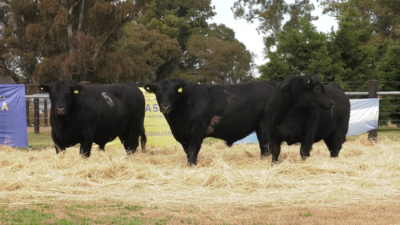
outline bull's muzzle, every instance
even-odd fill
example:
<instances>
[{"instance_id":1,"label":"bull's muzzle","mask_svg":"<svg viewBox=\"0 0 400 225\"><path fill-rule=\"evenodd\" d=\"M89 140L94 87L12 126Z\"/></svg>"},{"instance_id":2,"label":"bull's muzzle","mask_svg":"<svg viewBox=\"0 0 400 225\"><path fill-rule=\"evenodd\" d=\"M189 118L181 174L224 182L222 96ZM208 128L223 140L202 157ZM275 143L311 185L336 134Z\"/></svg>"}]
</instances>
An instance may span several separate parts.
<instances>
[{"instance_id":1,"label":"bull's muzzle","mask_svg":"<svg viewBox=\"0 0 400 225\"><path fill-rule=\"evenodd\" d=\"M57 114L60 115L64 115L65 113L65 109L63 108L57 108Z\"/></svg>"},{"instance_id":2,"label":"bull's muzzle","mask_svg":"<svg viewBox=\"0 0 400 225\"><path fill-rule=\"evenodd\" d=\"M161 106L160 109L162 113L169 113L170 109L170 107L168 106Z\"/></svg>"}]
</instances>

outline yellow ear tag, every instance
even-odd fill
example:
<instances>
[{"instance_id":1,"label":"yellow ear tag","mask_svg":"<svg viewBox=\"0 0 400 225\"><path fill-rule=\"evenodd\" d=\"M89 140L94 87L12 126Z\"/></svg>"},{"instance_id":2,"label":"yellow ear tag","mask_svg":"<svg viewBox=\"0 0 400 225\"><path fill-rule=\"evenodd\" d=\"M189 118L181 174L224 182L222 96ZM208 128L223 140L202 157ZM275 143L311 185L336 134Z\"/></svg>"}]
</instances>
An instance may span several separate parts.
<instances>
[{"instance_id":1,"label":"yellow ear tag","mask_svg":"<svg viewBox=\"0 0 400 225\"><path fill-rule=\"evenodd\" d=\"M42 90L43 90L43 87L39 88Z\"/></svg>"},{"instance_id":2,"label":"yellow ear tag","mask_svg":"<svg viewBox=\"0 0 400 225\"><path fill-rule=\"evenodd\" d=\"M78 90L75 90L74 93L77 94L79 93Z\"/></svg>"},{"instance_id":3,"label":"yellow ear tag","mask_svg":"<svg viewBox=\"0 0 400 225\"><path fill-rule=\"evenodd\" d=\"M308 80L308 83L310 83L310 80Z\"/></svg>"},{"instance_id":4,"label":"yellow ear tag","mask_svg":"<svg viewBox=\"0 0 400 225\"><path fill-rule=\"evenodd\" d=\"M182 93L182 88L181 86L178 90L179 93Z\"/></svg>"},{"instance_id":5,"label":"yellow ear tag","mask_svg":"<svg viewBox=\"0 0 400 225\"><path fill-rule=\"evenodd\" d=\"M150 90L149 86L148 88L147 86L146 90Z\"/></svg>"}]
</instances>

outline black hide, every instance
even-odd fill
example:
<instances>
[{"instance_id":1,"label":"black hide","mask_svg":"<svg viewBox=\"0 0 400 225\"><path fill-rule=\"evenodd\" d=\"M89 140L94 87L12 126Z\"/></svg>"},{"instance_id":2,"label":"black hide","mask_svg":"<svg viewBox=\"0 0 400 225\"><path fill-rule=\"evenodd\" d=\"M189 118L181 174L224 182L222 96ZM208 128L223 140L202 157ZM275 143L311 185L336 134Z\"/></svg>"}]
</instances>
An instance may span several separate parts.
<instances>
[{"instance_id":1,"label":"black hide","mask_svg":"<svg viewBox=\"0 0 400 225\"><path fill-rule=\"evenodd\" d=\"M267 146L268 142L266 134L266 130L261 129L260 119L262 118L266 102L272 94L274 82L255 82L243 84L227 85L224 86L214 85L209 86L189 83L181 79L162 80L158 83L148 84L144 86L145 90L155 93L161 111L164 115L171 129L174 138L182 145L187 157L189 165L197 165L197 157L199 152L204 138L208 137L212 137L224 140L229 147L236 141L242 139L254 131L256 132L259 139L261 155L268 156Z\"/></svg>"},{"instance_id":2,"label":"black hide","mask_svg":"<svg viewBox=\"0 0 400 225\"><path fill-rule=\"evenodd\" d=\"M324 140L331 154L331 157L337 157L346 139L346 134L348 129L350 113L350 103L348 98L343 91L338 85L323 85L319 78L314 75L309 76L291 76L287 78L277 87L266 105L264 118L266 122L267 134L269 141L269 149L272 154L272 162L276 163L280 154L281 144L284 140L289 145L296 143L301 143L300 154L303 159L310 156L313 143Z\"/></svg>"},{"instance_id":3,"label":"black hide","mask_svg":"<svg viewBox=\"0 0 400 225\"><path fill-rule=\"evenodd\" d=\"M44 84L38 86L40 90L49 93L51 102L50 123L52 128L51 135L56 148L56 152L65 151L66 148L81 143L80 154L85 157L89 157L93 142L98 144L100 149L104 150L105 144L119 137L125 148L128 153L134 153L139 143L139 136L141 136L141 142L142 150L145 146L146 140L144 126L145 104L144 95L134 83L124 83L109 85L82 85L70 80L60 80L48 85Z\"/></svg>"}]
</instances>

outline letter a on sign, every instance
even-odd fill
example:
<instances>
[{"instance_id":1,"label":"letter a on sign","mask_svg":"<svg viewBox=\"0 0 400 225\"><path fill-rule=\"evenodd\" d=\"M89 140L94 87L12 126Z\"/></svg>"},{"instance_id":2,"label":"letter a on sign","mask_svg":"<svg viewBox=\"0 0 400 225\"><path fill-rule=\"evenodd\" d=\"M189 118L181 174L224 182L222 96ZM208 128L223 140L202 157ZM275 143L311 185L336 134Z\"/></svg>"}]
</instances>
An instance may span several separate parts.
<instances>
[{"instance_id":1,"label":"letter a on sign","mask_svg":"<svg viewBox=\"0 0 400 225\"><path fill-rule=\"evenodd\" d=\"M4 110L9 110L6 103L7 102L3 102L2 109L1 107L2 112Z\"/></svg>"}]
</instances>

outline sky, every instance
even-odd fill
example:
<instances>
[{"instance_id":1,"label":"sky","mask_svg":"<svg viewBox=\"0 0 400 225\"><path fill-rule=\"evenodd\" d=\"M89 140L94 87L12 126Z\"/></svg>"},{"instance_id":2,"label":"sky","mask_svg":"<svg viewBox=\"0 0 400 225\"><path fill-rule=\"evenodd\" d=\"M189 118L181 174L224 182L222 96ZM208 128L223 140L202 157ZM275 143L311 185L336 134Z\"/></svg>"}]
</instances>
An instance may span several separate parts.
<instances>
[{"instance_id":1,"label":"sky","mask_svg":"<svg viewBox=\"0 0 400 225\"><path fill-rule=\"evenodd\" d=\"M215 6L215 12L218 14L209 22L220 24L224 24L235 31L235 35L237 39L241 42L246 45L247 49L256 54L257 56L254 60L257 66L264 64L267 62L264 58L263 53L264 46L263 41L263 35L258 33L256 29L258 25L257 20L253 23L249 23L244 19L239 19L235 20L231 8L236 0L212 0L212 5ZM330 31L332 27L335 29L337 28L337 23L334 18L326 15L322 15L322 8L318 6L318 2L315 0L311 0L315 7L313 15L315 15L319 17L318 21L313 22L317 29L317 30L325 33ZM258 77L257 70L255 75ZM287 0L290 2L295 0Z\"/></svg>"}]
</instances>

